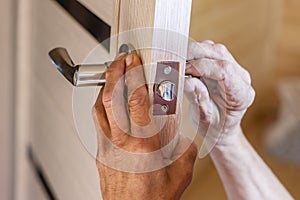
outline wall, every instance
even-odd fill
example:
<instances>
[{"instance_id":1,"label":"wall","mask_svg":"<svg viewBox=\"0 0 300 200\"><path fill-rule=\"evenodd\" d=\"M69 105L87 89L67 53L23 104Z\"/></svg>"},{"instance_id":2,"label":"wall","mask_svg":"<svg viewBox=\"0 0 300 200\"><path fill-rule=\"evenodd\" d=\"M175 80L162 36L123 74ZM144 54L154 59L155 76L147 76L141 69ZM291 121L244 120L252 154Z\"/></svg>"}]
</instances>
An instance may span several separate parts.
<instances>
[{"instance_id":1,"label":"wall","mask_svg":"<svg viewBox=\"0 0 300 200\"><path fill-rule=\"evenodd\" d=\"M300 38L299 40L300 32L300 15L299 11L300 7L300 0L285 0L284 4L283 21L282 28L280 32L280 36L278 46L276 53L277 60L276 67L276 74L278 79L291 76L300 76Z\"/></svg>"},{"instance_id":2,"label":"wall","mask_svg":"<svg viewBox=\"0 0 300 200\"><path fill-rule=\"evenodd\" d=\"M256 101L254 107L260 109L254 109L256 113L251 110L249 115L254 114L256 117L268 112L268 105L265 101L265 97L269 95L266 91L270 88L273 83L272 80L274 76L274 52L280 29L282 8L282 0L246 0L242 1L238 0L227 0L223 1L211 0L202 0L200 1L194 0L190 36L199 41L207 39L211 39L226 45L233 54L239 63L251 73L254 87L257 93Z\"/></svg>"}]
</instances>

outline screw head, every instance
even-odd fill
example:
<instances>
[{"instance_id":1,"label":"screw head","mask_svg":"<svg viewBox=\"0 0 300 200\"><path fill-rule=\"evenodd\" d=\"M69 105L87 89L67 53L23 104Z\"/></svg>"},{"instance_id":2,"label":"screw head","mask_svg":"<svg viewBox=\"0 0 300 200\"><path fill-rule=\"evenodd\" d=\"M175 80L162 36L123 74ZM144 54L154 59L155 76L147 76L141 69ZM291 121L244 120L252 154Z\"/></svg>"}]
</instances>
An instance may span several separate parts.
<instances>
[{"instance_id":1,"label":"screw head","mask_svg":"<svg viewBox=\"0 0 300 200\"><path fill-rule=\"evenodd\" d=\"M166 66L163 71L165 72L163 73L167 75L171 73L172 69L170 66Z\"/></svg>"},{"instance_id":2,"label":"screw head","mask_svg":"<svg viewBox=\"0 0 300 200\"><path fill-rule=\"evenodd\" d=\"M162 105L161 108L162 111L166 113L168 110L168 105Z\"/></svg>"},{"instance_id":3,"label":"screw head","mask_svg":"<svg viewBox=\"0 0 300 200\"><path fill-rule=\"evenodd\" d=\"M129 44L122 44L119 49L119 53L123 53L130 54L134 52L135 52L135 47L134 49L133 45Z\"/></svg>"}]
</instances>

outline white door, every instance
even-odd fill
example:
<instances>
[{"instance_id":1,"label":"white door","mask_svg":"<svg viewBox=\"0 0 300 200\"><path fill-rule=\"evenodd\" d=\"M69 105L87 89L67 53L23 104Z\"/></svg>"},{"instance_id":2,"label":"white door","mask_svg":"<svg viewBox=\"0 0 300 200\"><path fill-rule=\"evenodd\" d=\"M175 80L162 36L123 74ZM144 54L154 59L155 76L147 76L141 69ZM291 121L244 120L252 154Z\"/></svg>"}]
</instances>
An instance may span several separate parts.
<instances>
[{"instance_id":1,"label":"white door","mask_svg":"<svg viewBox=\"0 0 300 200\"><path fill-rule=\"evenodd\" d=\"M15 181L18 183L16 187L16 199L34 198L34 191L40 188L42 193L50 199L74 200L89 199L101 199L98 173L93 155L96 151L96 137L90 133L83 133L80 124L76 124L73 117L80 116L80 106L74 104L74 95L84 98L84 92L78 92L52 65L48 56L48 52L55 47L63 47L67 49L75 63L101 63L112 60L121 44L129 42L138 47L142 47L145 42L144 34L139 36L139 32L128 36L123 35L101 45L104 40L120 32L147 27L154 27L176 31L183 35L188 36L191 1L169 0L166 4L162 1L126 0L54 0L24 0L19 15L25 24L19 26L19 31L24 31L24 35L20 34L18 38L19 46L18 75L21 81L17 85L20 92L18 99L19 118L17 125L19 146L16 152L17 174ZM179 42L176 37L172 38L162 38L153 31L151 35L150 47L156 45L163 39L167 48L176 52L180 55L184 54L187 44L187 36ZM149 50L141 53L144 61L153 62L176 59L181 64L180 75L184 72L185 60L173 57L168 54L162 54ZM146 70L146 75L155 77L155 69ZM182 97L182 80L180 78L178 98ZM90 112L91 108L82 107L86 112ZM176 41L178 45L170 45ZM41 199L37 195L35 199Z\"/></svg>"}]
</instances>

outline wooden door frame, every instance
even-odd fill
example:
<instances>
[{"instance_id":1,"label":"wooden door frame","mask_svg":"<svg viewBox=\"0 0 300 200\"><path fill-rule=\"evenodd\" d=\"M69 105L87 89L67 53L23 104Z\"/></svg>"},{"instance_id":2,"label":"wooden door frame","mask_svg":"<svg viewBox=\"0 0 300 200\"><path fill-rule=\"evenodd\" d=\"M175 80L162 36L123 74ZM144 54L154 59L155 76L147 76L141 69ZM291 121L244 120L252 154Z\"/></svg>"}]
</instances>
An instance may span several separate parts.
<instances>
[{"instance_id":1,"label":"wooden door frame","mask_svg":"<svg viewBox=\"0 0 300 200\"><path fill-rule=\"evenodd\" d=\"M180 62L178 87L176 116L169 116L172 117L179 117L182 103L183 96L184 78L189 35L189 34L192 0L170 0L166 1L158 0L151 0L147 1L139 0L120 0L119 27L119 46L123 43L129 43L138 48L143 48L145 45L152 48L151 51L140 51L140 55L144 63L149 64L155 64L148 68L144 68L146 78L149 85L155 81L156 73L155 63L166 61ZM143 32L138 30L149 28L153 28L145 31L147 37L144 35L138 35ZM122 32L130 31L129 36L122 37ZM151 89L149 89L150 95L153 95ZM156 51L158 47L160 50Z\"/></svg>"}]
</instances>

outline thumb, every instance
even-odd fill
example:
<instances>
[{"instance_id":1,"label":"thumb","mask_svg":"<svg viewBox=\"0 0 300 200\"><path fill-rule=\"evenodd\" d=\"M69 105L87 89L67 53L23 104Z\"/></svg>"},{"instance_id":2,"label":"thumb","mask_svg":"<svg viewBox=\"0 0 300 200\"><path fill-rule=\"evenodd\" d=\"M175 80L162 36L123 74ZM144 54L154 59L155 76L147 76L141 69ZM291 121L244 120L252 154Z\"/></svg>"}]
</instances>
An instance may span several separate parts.
<instances>
[{"instance_id":1,"label":"thumb","mask_svg":"<svg viewBox=\"0 0 300 200\"><path fill-rule=\"evenodd\" d=\"M150 101L147 87L144 74L142 63L139 57L135 54L131 54L126 57L126 70L125 79L128 91L128 102L129 114L132 121L138 126L145 126L150 123L149 108L150 110Z\"/></svg>"}]
</instances>

